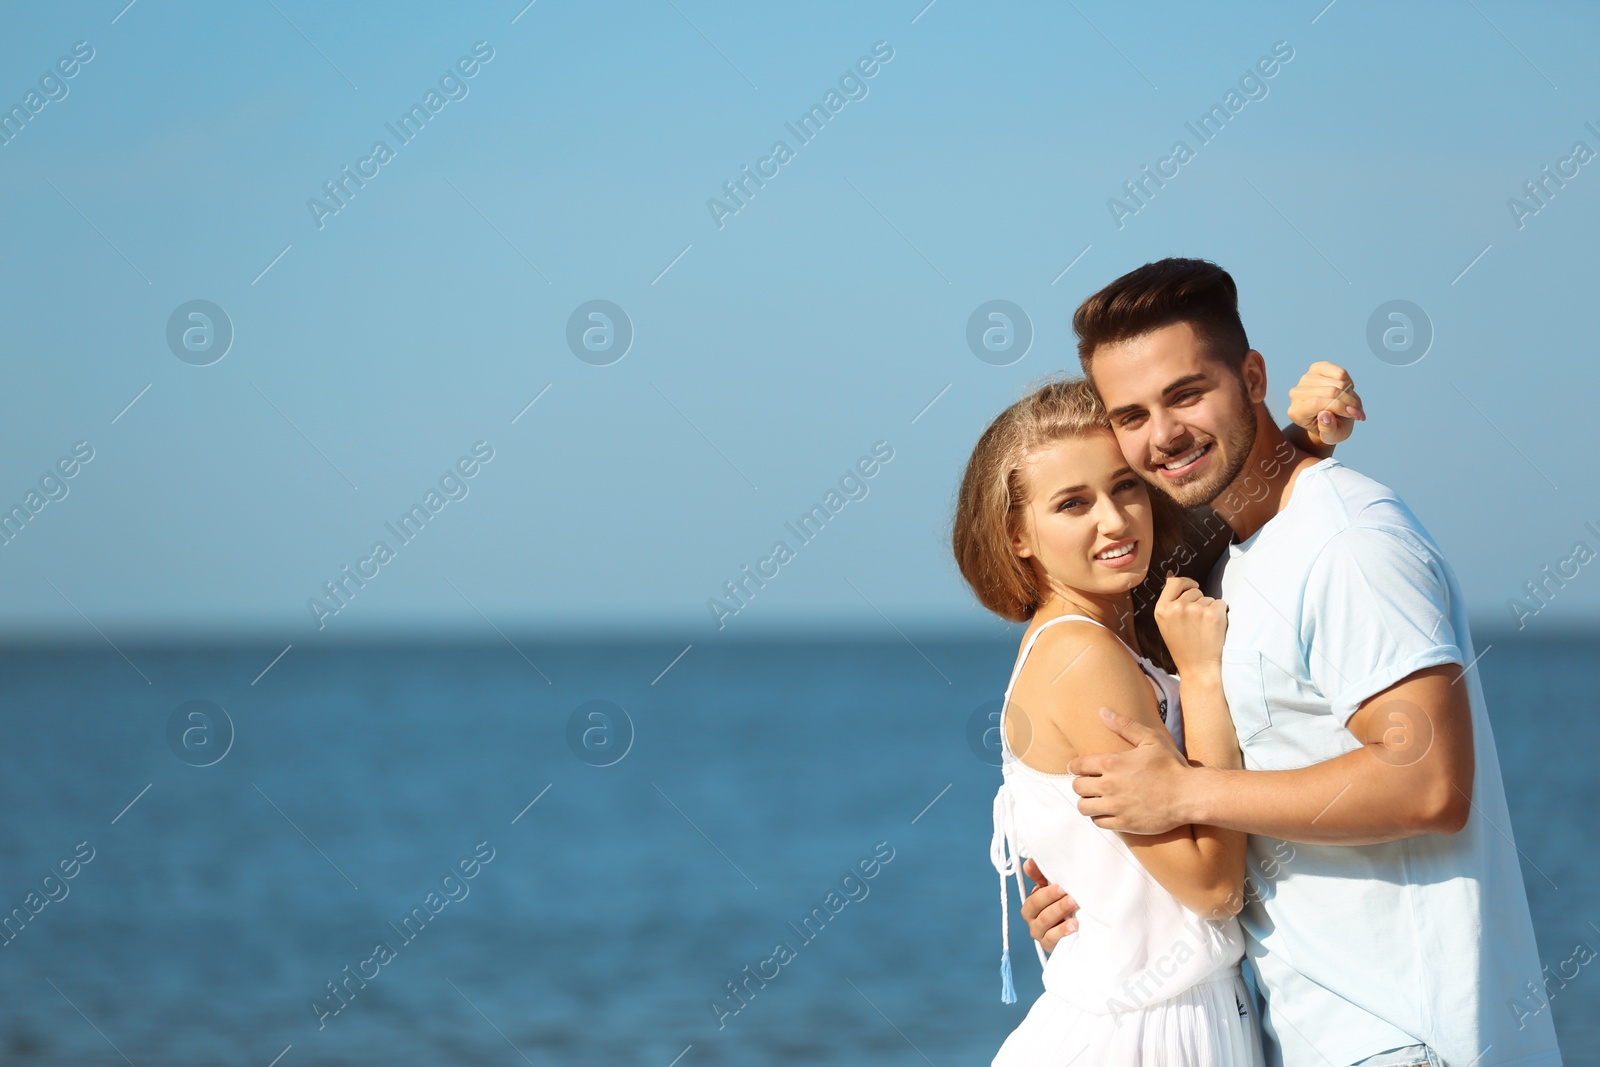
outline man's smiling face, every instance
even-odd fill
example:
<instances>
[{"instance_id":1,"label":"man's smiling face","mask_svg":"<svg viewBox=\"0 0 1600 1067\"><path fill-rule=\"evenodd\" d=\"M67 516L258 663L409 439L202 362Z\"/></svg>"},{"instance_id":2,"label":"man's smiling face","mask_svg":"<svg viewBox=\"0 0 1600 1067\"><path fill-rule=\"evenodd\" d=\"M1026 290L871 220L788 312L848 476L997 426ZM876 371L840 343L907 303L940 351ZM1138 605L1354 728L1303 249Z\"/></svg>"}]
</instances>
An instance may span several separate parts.
<instances>
[{"instance_id":1,"label":"man's smiling face","mask_svg":"<svg viewBox=\"0 0 1600 1067\"><path fill-rule=\"evenodd\" d=\"M1090 375L1110 417L1112 427L1127 461L1139 474L1187 508L1211 502L1234 480L1247 463L1256 438L1256 406L1265 397L1265 365L1259 353L1250 349L1237 376L1227 365L1207 355L1204 343L1188 322L1177 322L1133 338L1096 347L1090 365Z\"/></svg>"}]
</instances>

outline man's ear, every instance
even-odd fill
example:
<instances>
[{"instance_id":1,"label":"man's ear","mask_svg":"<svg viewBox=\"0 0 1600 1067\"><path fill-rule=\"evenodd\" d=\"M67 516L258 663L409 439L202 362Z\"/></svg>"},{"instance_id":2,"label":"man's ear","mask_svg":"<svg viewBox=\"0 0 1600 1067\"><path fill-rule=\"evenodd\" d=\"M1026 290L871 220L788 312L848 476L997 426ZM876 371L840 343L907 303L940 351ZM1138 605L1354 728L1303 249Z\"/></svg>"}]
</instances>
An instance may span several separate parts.
<instances>
[{"instance_id":1,"label":"man's ear","mask_svg":"<svg viewBox=\"0 0 1600 1067\"><path fill-rule=\"evenodd\" d=\"M1245 353L1240 369L1240 374L1245 384L1247 393L1252 403L1257 404L1264 403L1267 395L1267 377L1264 358L1260 352L1251 348Z\"/></svg>"}]
</instances>

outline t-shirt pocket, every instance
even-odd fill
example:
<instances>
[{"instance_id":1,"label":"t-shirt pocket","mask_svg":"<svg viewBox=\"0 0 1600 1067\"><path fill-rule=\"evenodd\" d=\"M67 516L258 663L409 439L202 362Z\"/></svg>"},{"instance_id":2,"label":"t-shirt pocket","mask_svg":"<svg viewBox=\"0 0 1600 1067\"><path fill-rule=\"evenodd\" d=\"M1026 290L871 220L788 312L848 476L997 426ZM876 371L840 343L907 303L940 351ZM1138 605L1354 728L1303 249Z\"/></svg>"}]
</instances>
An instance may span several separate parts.
<instances>
[{"instance_id":1,"label":"t-shirt pocket","mask_svg":"<svg viewBox=\"0 0 1600 1067\"><path fill-rule=\"evenodd\" d=\"M1255 739L1271 725L1271 716L1266 697L1261 654L1257 650L1224 646L1221 658L1221 674L1225 694L1241 747Z\"/></svg>"}]
</instances>

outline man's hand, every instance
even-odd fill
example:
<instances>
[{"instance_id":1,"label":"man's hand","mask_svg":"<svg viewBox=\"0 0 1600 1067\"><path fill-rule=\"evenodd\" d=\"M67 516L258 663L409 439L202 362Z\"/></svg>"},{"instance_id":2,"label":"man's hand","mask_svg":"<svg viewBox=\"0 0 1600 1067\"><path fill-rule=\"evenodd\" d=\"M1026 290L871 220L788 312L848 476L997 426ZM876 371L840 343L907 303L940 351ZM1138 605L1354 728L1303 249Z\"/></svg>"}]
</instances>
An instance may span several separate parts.
<instances>
[{"instance_id":1,"label":"man's hand","mask_svg":"<svg viewBox=\"0 0 1600 1067\"><path fill-rule=\"evenodd\" d=\"M1078 930L1078 921L1073 917L1078 910L1078 904L1060 887L1045 878L1033 858L1028 858L1023 865L1023 872L1036 886L1021 903L1021 912L1028 925L1030 934L1047 953L1052 951L1062 938Z\"/></svg>"},{"instance_id":2,"label":"man's hand","mask_svg":"<svg viewBox=\"0 0 1600 1067\"><path fill-rule=\"evenodd\" d=\"M1152 729L1104 707L1100 715L1109 728L1135 747L1125 752L1079 756L1068 764L1074 791L1084 798L1078 802L1078 809L1103 828L1137 834L1161 834L1192 821L1183 814L1181 804L1190 767L1169 733Z\"/></svg>"},{"instance_id":3,"label":"man's hand","mask_svg":"<svg viewBox=\"0 0 1600 1067\"><path fill-rule=\"evenodd\" d=\"M1349 374L1341 367L1326 361L1320 361L1313 364L1289 393L1288 421L1292 424L1302 427L1317 445L1327 446L1328 450L1349 437L1355 421L1365 419L1364 409Z\"/></svg>"}]
</instances>

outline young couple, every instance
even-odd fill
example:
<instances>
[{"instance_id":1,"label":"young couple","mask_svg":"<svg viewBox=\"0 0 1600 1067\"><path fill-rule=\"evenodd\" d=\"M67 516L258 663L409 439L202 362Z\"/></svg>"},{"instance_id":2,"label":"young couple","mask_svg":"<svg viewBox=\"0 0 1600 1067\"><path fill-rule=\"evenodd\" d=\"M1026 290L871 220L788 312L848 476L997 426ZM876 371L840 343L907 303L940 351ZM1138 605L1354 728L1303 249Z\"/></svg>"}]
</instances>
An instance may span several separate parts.
<instances>
[{"instance_id":1,"label":"young couple","mask_svg":"<svg viewBox=\"0 0 1600 1067\"><path fill-rule=\"evenodd\" d=\"M1281 431L1268 411L1264 357L1247 342L1232 277L1208 261L1169 258L1134 270L1084 301L1073 318L1085 380L1054 381L1005 410L981 436L964 473L951 540L962 574L986 608L1027 626L1001 712L1002 769L990 855L1001 878L1003 1000L1012 1001L1006 877L1038 883L1021 907L1042 964L1044 991L992 1061L997 1065L1545 1067L1562 1064L1548 1010L1541 1010L1542 973L1459 584L1433 539L1393 491L1330 458L1363 411L1347 375L1332 364L1316 363L1291 393L1290 428Z\"/></svg>"}]
</instances>

